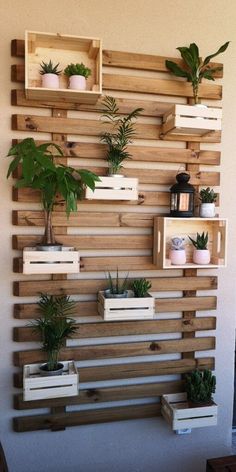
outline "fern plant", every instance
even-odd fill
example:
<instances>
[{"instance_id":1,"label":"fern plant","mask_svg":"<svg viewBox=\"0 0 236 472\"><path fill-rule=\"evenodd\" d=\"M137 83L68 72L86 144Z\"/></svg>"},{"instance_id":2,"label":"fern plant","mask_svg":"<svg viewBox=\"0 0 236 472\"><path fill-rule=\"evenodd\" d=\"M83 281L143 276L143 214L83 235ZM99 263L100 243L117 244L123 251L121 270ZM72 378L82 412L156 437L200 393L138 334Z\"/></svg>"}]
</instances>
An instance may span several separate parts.
<instances>
[{"instance_id":1,"label":"fern plant","mask_svg":"<svg viewBox=\"0 0 236 472\"><path fill-rule=\"evenodd\" d=\"M211 190L210 187L205 188L207 189L202 189L199 194L199 197L202 203L213 203L215 202L217 198L217 195L212 188Z\"/></svg>"},{"instance_id":2,"label":"fern plant","mask_svg":"<svg viewBox=\"0 0 236 472\"><path fill-rule=\"evenodd\" d=\"M123 161L132 158L130 153L127 149L127 146L132 143L132 139L135 135L135 124L134 120L138 117L143 109L141 108L136 108L126 116L122 117L119 114L119 108L114 97L109 96L105 96L102 103L103 108L101 110L104 123L111 123L111 131L101 133L101 141L108 146L107 154L106 156L108 161L110 174L116 174L123 167L122 165Z\"/></svg>"},{"instance_id":3,"label":"fern plant","mask_svg":"<svg viewBox=\"0 0 236 472\"><path fill-rule=\"evenodd\" d=\"M64 70L64 74L70 77L70 76L77 75L84 76L86 80L91 74L91 69L87 67L82 63L75 63L77 64L70 63Z\"/></svg>"},{"instance_id":4,"label":"fern plant","mask_svg":"<svg viewBox=\"0 0 236 472\"><path fill-rule=\"evenodd\" d=\"M222 70L222 66L214 67L210 65L210 62L213 58L222 53L228 48L229 41L224 44L214 53L208 56L204 59L201 59L198 46L194 43L191 43L189 47L178 47L177 49L180 53L184 63L183 67L172 61L166 60L166 66L175 76L180 77L186 78L189 83L190 81L192 85L193 93L194 103L197 104L199 100L198 95L199 89L199 85L202 81L202 79L205 79L214 81L214 74L217 72Z\"/></svg>"},{"instance_id":5,"label":"fern plant","mask_svg":"<svg viewBox=\"0 0 236 472\"><path fill-rule=\"evenodd\" d=\"M204 232L201 234L197 233L196 240L193 239L189 236L188 236L194 247L198 250L205 250L207 249L208 239L208 232L204 233Z\"/></svg>"},{"instance_id":6,"label":"fern plant","mask_svg":"<svg viewBox=\"0 0 236 472\"><path fill-rule=\"evenodd\" d=\"M152 285L150 281L146 280L145 278L141 278L141 279L134 280L131 287L134 293L135 297L139 298L143 298L147 296L148 292L151 288Z\"/></svg>"},{"instance_id":7,"label":"fern plant","mask_svg":"<svg viewBox=\"0 0 236 472\"><path fill-rule=\"evenodd\" d=\"M58 62L56 65L53 64L51 60L47 63L46 64L43 60L41 64L40 63L41 70L39 71L41 75L47 74L51 74L60 75L62 71L63 70L58 70L59 64Z\"/></svg>"},{"instance_id":8,"label":"fern plant","mask_svg":"<svg viewBox=\"0 0 236 472\"><path fill-rule=\"evenodd\" d=\"M203 372L196 370L186 375L185 382L185 387L187 394L188 401L195 403L208 403L212 401L212 394L215 393L216 383L216 378L209 369L205 369Z\"/></svg>"}]
</instances>

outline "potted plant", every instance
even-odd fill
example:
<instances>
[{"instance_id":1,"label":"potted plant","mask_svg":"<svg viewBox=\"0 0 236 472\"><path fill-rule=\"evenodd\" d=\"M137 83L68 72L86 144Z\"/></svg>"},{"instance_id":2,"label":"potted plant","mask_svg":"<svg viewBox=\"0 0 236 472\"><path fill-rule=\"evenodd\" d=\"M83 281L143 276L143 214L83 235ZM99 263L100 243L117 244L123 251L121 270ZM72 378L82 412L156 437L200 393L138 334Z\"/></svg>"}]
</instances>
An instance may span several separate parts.
<instances>
[{"instance_id":1,"label":"potted plant","mask_svg":"<svg viewBox=\"0 0 236 472\"><path fill-rule=\"evenodd\" d=\"M59 75L61 74L62 70L58 70L59 64L54 65L51 60L47 63L46 64L43 60L40 66L41 68L39 72L42 76L42 87L47 88L55 89L59 88Z\"/></svg>"},{"instance_id":2,"label":"potted plant","mask_svg":"<svg viewBox=\"0 0 236 472\"><path fill-rule=\"evenodd\" d=\"M206 369L203 371L196 370L186 375L185 380L185 389L187 394L187 398L190 406L208 405L212 404L213 400L212 394L215 393L216 383L216 377L212 374L211 370Z\"/></svg>"},{"instance_id":3,"label":"potted plant","mask_svg":"<svg viewBox=\"0 0 236 472\"><path fill-rule=\"evenodd\" d=\"M40 249L50 250L61 246L56 243L52 225L52 213L54 208L57 203L57 195L60 194L62 201L65 201L66 207L66 213L68 218L72 211L77 211L77 200L83 199L84 189L87 186L94 190L95 186L95 182L100 178L88 170L78 170L71 167L56 163L54 158L53 151L59 156L63 154L61 148L57 145L53 143L46 143L37 146L33 138L27 138L12 147L7 154L13 158L8 170L7 177L13 175L18 165L22 164L22 175L15 184L16 188L29 187L40 191L42 205L44 210L45 218L45 231L41 242Z\"/></svg>"},{"instance_id":4,"label":"potted plant","mask_svg":"<svg viewBox=\"0 0 236 472\"><path fill-rule=\"evenodd\" d=\"M166 60L166 66L175 76L180 77L186 78L188 82L191 82L193 93L194 104L199 104L199 99L198 95L199 89L199 85L202 81L202 79L213 80L214 82L214 74L218 71L222 70L222 67L220 66L215 67L210 65L210 62L213 58L222 53L228 48L229 41L221 46L216 52L208 56L204 59L201 59L198 46L194 43L191 43L189 47L178 47L177 49L180 53L184 63L182 67L176 63L172 61Z\"/></svg>"},{"instance_id":5,"label":"potted plant","mask_svg":"<svg viewBox=\"0 0 236 472\"><path fill-rule=\"evenodd\" d=\"M108 287L109 288L105 289L104 294L105 298L127 298L128 294L127 286L128 284L128 273L125 278L121 281L119 277L119 272L117 267L116 275L117 276L113 279L109 271L108 274L107 279L108 283Z\"/></svg>"},{"instance_id":6,"label":"potted plant","mask_svg":"<svg viewBox=\"0 0 236 472\"><path fill-rule=\"evenodd\" d=\"M171 248L169 253L169 257L172 265L184 265L186 262L186 253L184 245L185 241L185 238L178 237L174 237L172 238L171 239Z\"/></svg>"},{"instance_id":7,"label":"potted plant","mask_svg":"<svg viewBox=\"0 0 236 472\"><path fill-rule=\"evenodd\" d=\"M81 90L86 90L86 82L87 78L91 75L91 69L87 67L82 63L75 63L77 64L70 63L64 70L64 74L69 77L69 87L70 89Z\"/></svg>"},{"instance_id":8,"label":"potted plant","mask_svg":"<svg viewBox=\"0 0 236 472\"><path fill-rule=\"evenodd\" d=\"M207 249L208 239L208 232L204 233L204 232L201 234L197 233L196 240L193 239L189 236L188 236L194 247L193 258L193 262L197 264L205 265L210 263L210 253L208 247Z\"/></svg>"},{"instance_id":9,"label":"potted plant","mask_svg":"<svg viewBox=\"0 0 236 472\"><path fill-rule=\"evenodd\" d=\"M212 188L211 190L210 187L205 188L207 189L202 189L200 192L199 197L201 202L200 209L200 217L207 218L216 216L215 215L215 202L217 198L217 195Z\"/></svg>"},{"instance_id":10,"label":"potted plant","mask_svg":"<svg viewBox=\"0 0 236 472\"><path fill-rule=\"evenodd\" d=\"M145 279L146 278L143 278L135 280L132 283L132 287L131 287L134 293L134 296L137 298L144 298L150 296L148 292L151 288L152 286L151 282Z\"/></svg>"}]
</instances>

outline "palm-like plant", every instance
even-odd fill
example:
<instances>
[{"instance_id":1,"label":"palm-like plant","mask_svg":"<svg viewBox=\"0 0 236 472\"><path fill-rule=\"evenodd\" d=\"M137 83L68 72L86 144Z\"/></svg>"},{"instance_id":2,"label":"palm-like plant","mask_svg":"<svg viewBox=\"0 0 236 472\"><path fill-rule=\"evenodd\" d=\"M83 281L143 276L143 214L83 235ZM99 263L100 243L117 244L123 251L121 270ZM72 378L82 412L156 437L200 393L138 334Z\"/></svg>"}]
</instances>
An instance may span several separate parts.
<instances>
[{"instance_id":1,"label":"palm-like plant","mask_svg":"<svg viewBox=\"0 0 236 472\"><path fill-rule=\"evenodd\" d=\"M60 164L56 164L54 158L63 155L62 151L60 147L53 143L46 143L37 146L33 138L27 138L18 143L10 149L8 155L13 158L8 170L7 177L13 174L20 163L22 166L22 175L15 184L16 188L28 187L39 190L41 194L42 205L45 213L45 232L41 244L50 245L56 244L52 224L52 212L57 202L56 198L59 193L66 205L66 213L68 218L71 211L77 211L77 200L83 199L84 188L87 186L94 190L95 186L95 182L100 180L98 176L87 170L78 170L71 167ZM52 150L57 153L55 157Z\"/></svg>"},{"instance_id":2,"label":"palm-like plant","mask_svg":"<svg viewBox=\"0 0 236 472\"><path fill-rule=\"evenodd\" d=\"M132 143L132 139L135 135L135 124L134 120L138 117L143 109L141 108L137 108L123 118L119 114L119 109L114 98L110 96L105 96L102 103L103 107L101 110L104 120L112 125L112 129L111 132L105 132L101 134L101 141L108 145L107 158L109 165L110 174L115 174L123 167L122 162L127 159L131 159L131 155L127 149L128 144Z\"/></svg>"},{"instance_id":3,"label":"palm-like plant","mask_svg":"<svg viewBox=\"0 0 236 472\"><path fill-rule=\"evenodd\" d=\"M226 50L229 44L229 40L219 48L216 53L211 54L204 59L201 59L199 55L199 48L195 43L191 43L189 47L178 47L178 49L184 62L184 67L179 66L178 64L172 61L166 60L166 66L175 76L180 77L186 78L188 82L191 82L193 90L193 96L195 105L198 103L198 95L199 85L202 81L202 79L214 80L214 74L218 71L222 70L222 66L215 67L211 67L209 63L215 57Z\"/></svg>"}]
</instances>

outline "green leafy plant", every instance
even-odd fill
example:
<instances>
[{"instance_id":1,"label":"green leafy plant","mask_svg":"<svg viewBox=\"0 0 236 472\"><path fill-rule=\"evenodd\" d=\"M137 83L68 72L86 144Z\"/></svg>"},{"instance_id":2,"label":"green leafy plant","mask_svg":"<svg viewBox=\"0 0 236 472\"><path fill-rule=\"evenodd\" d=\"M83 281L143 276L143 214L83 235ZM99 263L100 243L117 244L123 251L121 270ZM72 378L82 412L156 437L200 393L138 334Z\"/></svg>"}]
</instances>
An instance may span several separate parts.
<instances>
[{"instance_id":1,"label":"green leafy plant","mask_svg":"<svg viewBox=\"0 0 236 472\"><path fill-rule=\"evenodd\" d=\"M151 288L152 286L151 282L145 279L146 278L142 278L140 279L134 280L131 287L134 293L135 297L139 298L143 298L147 296L148 292Z\"/></svg>"},{"instance_id":2,"label":"green leafy plant","mask_svg":"<svg viewBox=\"0 0 236 472\"><path fill-rule=\"evenodd\" d=\"M190 236L188 236L190 240L194 246L197 250L205 250L207 249L208 239L208 232L204 233L204 232L201 234L197 233L197 235L196 240L192 239Z\"/></svg>"},{"instance_id":3,"label":"green leafy plant","mask_svg":"<svg viewBox=\"0 0 236 472\"><path fill-rule=\"evenodd\" d=\"M37 304L41 316L31 323L35 333L39 334L42 341L42 349L47 355L47 366L46 370L51 371L58 369L58 359L60 351L65 345L67 339L71 338L77 330L77 327L74 319L70 317L75 311L75 302L70 300L70 296L61 296L57 297L52 295L50 296L46 294L41 294L39 302Z\"/></svg>"},{"instance_id":4,"label":"green leafy plant","mask_svg":"<svg viewBox=\"0 0 236 472\"><path fill-rule=\"evenodd\" d=\"M183 67L172 61L166 60L166 66L175 76L180 77L186 78L189 83L190 81L192 85L194 102L196 105L198 102L198 97L199 85L202 81L202 79L213 80L214 82L214 74L218 71L222 70L221 66L214 67L210 65L210 62L213 58L222 53L228 48L229 40L219 48L216 53L210 55L203 59L199 56L199 51L198 47L195 43L191 43L189 47L178 47L177 49L180 53L184 63Z\"/></svg>"},{"instance_id":5,"label":"green leafy plant","mask_svg":"<svg viewBox=\"0 0 236 472\"><path fill-rule=\"evenodd\" d=\"M128 273L126 276L122 281L121 279L120 281L118 268L117 267L116 273L116 277L113 279L110 272L109 271L107 277L108 285L108 289L110 292L110 294L115 295L122 294L127 290L128 280Z\"/></svg>"},{"instance_id":6,"label":"green leafy plant","mask_svg":"<svg viewBox=\"0 0 236 472\"><path fill-rule=\"evenodd\" d=\"M63 70L58 70L59 64L58 62L56 65L53 64L51 60L47 63L46 64L43 60L41 64L40 63L41 70L39 71L41 75L47 74L51 73L50 74L60 75L62 71Z\"/></svg>"},{"instance_id":7,"label":"green leafy plant","mask_svg":"<svg viewBox=\"0 0 236 472\"><path fill-rule=\"evenodd\" d=\"M72 211L77 211L77 200L83 199L84 190L86 186L94 190L95 186L95 182L100 180L98 176L87 170L78 170L71 167L56 163L54 158L63 155L62 151L60 147L53 143L46 143L37 146L33 138L27 138L13 146L9 151L7 156L14 157L8 169L7 178L14 173L20 163L22 166L22 175L17 181L15 185L17 188L28 187L39 190L41 195L41 200L45 215L45 232L42 240L42 244L50 245L55 244L55 239L52 224L52 212L57 202L57 194L61 195L63 201L65 201L67 218ZM54 150L57 154L53 155Z\"/></svg>"},{"instance_id":8,"label":"green leafy plant","mask_svg":"<svg viewBox=\"0 0 236 472\"><path fill-rule=\"evenodd\" d=\"M77 64L70 63L64 70L64 74L67 76L80 75L85 77L86 80L91 74L91 69L87 67L82 63L75 63Z\"/></svg>"},{"instance_id":9,"label":"green leafy plant","mask_svg":"<svg viewBox=\"0 0 236 472\"><path fill-rule=\"evenodd\" d=\"M127 149L128 144L132 143L132 139L135 135L135 124L134 120L138 117L143 109L139 107L135 109L125 117L121 117L119 114L119 110L115 98L109 96L105 96L102 102L103 107L101 110L104 123L110 123L112 127L111 131L105 132L101 134L101 141L108 146L107 154L106 156L108 161L110 174L115 174L123 167L122 162L127 159L131 159L131 155Z\"/></svg>"},{"instance_id":10,"label":"green leafy plant","mask_svg":"<svg viewBox=\"0 0 236 472\"><path fill-rule=\"evenodd\" d=\"M212 188L211 190L210 187L205 188L207 189L202 189L200 192L199 197L202 203L213 203L215 202L217 198L217 195Z\"/></svg>"},{"instance_id":11,"label":"green leafy plant","mask_svg":"<svg viewBox=\"0 0 236 472\"><path fill-rule=\"evenodd\" d=\"M188 401L195 403L207 403L212 401L212 394L215 393L216 383L216 378L209 369L205 369L203 372L196 370L186 375L185 382L185 387L187 394Z\"/></svg>"}]
</instances>

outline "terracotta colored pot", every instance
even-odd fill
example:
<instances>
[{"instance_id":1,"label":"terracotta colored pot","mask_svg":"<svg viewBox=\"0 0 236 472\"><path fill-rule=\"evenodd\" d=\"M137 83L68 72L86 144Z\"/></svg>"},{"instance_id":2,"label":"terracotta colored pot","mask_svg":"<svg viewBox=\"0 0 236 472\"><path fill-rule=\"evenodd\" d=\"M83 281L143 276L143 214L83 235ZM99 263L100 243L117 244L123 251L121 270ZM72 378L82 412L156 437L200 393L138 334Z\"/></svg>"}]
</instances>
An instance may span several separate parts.
<instances>
[{"instance_id":1,"label":"terracotta colored pot","mask_svg":"<svg viewBox=\"0 0 236 472\"><path fill-rule=\"evenodd\" d=\"M42 77L42 87L47 88L55 89L59 88L59 76L55 74L49 73L47 74L43 74Z\"/></svg>"},{"instance_id":2,"label":"terracotta colored pot","mask_svg":"<svg viewBox=\"0 0 236 472\"><path fill-rule=\"evenodd\" d=\"M69 77L69 87L70 89L79 90L86 90L86 80L84 76L78 75L73 75Z\"/></svg>"},{"instance_id":3,"label":"terracotta colored pot","mask_svg":"<svg viewBox=\"0 0 236 472\"><path fill-rule=\"evenodd\" d=\"M194 249L193 256L193 262L200 265L206 265L210 263L210 253L208 249L200 250Z\"/></svg>"}]
</instances>

